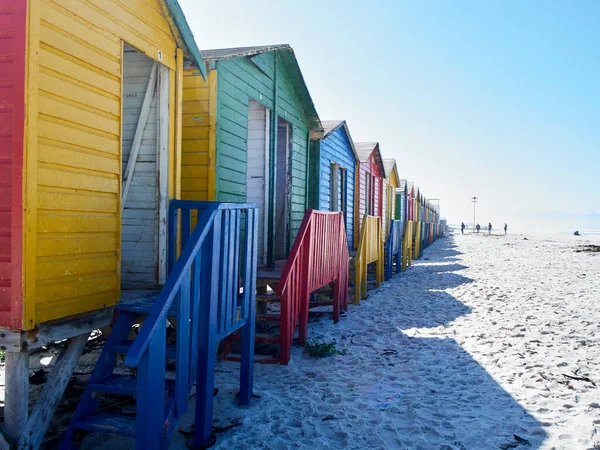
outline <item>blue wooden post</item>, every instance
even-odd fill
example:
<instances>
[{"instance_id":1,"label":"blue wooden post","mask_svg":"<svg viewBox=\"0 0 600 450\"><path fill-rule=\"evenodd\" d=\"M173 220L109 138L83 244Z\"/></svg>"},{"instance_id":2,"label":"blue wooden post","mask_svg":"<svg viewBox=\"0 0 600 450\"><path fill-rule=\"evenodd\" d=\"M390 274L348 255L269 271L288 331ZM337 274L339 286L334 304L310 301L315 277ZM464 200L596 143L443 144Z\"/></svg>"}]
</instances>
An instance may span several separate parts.
<instances>
[{"instance_id":1,"label":"blue wooden post","mask_svg":"<svg viewBox=\"0 0 600 450\"><path fill-rule=\"evenodd\" d=\"M176 261L177 243L177 223L178 217L177 212L177 208L173 201L169 206L168 231L168 271L170 274Z\"/></svg>"},{"instance_id":2,"label":"blue wooden post","mask_svg":"<svg viewBox=\"0 0 600 450\"><path fill-rule=\"evenodd\" d=\"M213 392L214 386L214 371L218 340L217 323L217 313L219 297L219 291L221 227L222 215L220 210L215 217L213 226L207 236L202 249L202 257L203 263L200 286L201 291L199 335L199 346L198 371L196 389L195 426L193 440L194 447L204 448L212 441Z\"/></svg>"},{"instance_id":3,"label":"blue wooden post","mask_svg":"<svg viewBox=\"0 0 600 450\"><path fill-rule=\"evenodd\" d=\"M157 450L166 448L165 437L165 378L166 324L161 324L156 330L138 366L136 417L136 450Z\"/></svg>"},{"instance_id":4,"label":"blue wooden post","mask_svg":"<svg viewBox=\"0 0 600 450\"><path fill-rule=\"evenodd\" d=\"M396 221L395 243L397 247L396 252L396 274L401 273L402 241L402 225L400 221Z\"/></svg>"},{"instance_id":5,"label":"blue wooden post","mask_svg":"<svg viewBox=\"0 0 600 450\"><path fill-rule=\"evenodd\" d=\"M244 263L244 288L242 314L246 322L242 329L241 357L240 378L240 386L239 401L240 405L247 405L252 398L253 390L255 323L256 287L255 288L258 240L257 236L258 224L256 210L248 208L247 213L245 240Z\"/></svg>"},{"instance_id":6,"label":"blue wooden post","mask_svg":"<svg viewBox=\"0 0 600 450\"><path fill-rule=\"evenodd\" d=\"M202 253L200 250L195 259L192 271L191 290L191 302L190 315L191 319L190 330L190 354L189 358L190 364L189 378L190 388L191 388L196 378L197 372L198 350L198 345L199 333L198 335L199 323L200 297L200 282L202 258Z\"/></svg>"},{"instance_id":7,"label":"blue wooden post","mask_svg":"<svg viewBox=\"0 0 600 450\"><path fill-rule=\"evenodd\" d=\"M184 414L187 410L189 383L189 362L190 352L189 348L190 342L190 271L187 271L181 285L178 297L177 344L176 377L176 413L178 417Z\"/></svg>"}]
</instances>

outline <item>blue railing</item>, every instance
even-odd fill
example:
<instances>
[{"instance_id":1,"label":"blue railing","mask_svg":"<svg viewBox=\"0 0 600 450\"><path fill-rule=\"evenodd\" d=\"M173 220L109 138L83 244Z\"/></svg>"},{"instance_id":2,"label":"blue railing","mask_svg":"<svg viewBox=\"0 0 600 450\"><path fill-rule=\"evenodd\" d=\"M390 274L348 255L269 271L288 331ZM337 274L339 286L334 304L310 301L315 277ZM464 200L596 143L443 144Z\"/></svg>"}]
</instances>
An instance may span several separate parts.
<instances>
[{"instance_id":1,"label":"blue railing","mask_svg":"<svg viewBox=\"0 0 600 450\"><path fill-rule=\"evenodd\" d=\"M385 246L386 257L385 274L385 279L386 281L392 278L394 259L396 264L396 273L401 272L401 254L402 250L403 222L399 220L391 220L390 225L389 234Z\"/></svg>"},{"instance_id":2,"label":"blue railing","mask_svg":"<svg viewBox=\"0 0 600 450\"><path fill-rule=\"evenodd\" d=\"M212 425L214 370L218 341L242 327L242 336L239 403L246 404L251 400L253 377L256 261L257 251L257 207L251 204L234 204L173 200L169 210L169 276L125 358L125 365L137 368L138 375L136 427L137 431L136 448L156 448L156 442L143 442L143 430L147 430L148 441L156 430L167 428L167 443L173 430L169 430L186 411L191 387L196 384L196 401L194 443L196 447L205 447L212 439ZM166 323L175 302L177 322L177 339L175 347L176 367L175 392L166 403L159 393L165 391Z\"/></svg>"}]
</instances>

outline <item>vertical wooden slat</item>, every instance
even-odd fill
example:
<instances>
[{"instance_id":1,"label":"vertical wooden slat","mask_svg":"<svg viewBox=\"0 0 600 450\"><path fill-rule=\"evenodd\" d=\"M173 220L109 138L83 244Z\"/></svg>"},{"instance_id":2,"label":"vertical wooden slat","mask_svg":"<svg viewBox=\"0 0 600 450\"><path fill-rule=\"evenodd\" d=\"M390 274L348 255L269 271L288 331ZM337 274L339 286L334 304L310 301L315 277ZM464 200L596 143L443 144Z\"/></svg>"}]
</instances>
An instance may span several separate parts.
<instances>
[{"instance_id":1,"label":"vertical wooden slat","mask_svg":"<svg viewBox=\"0 0 600 450\"><path fill-rule=\"evenodd\" d=\"M177 413L181 417L187 410L189 382L189 363L190 351L189 347L190 341L190 273L188 269L185 274L181 285L178 297L178 302L177 341L176 379L175 381Z\"/></svg>"},{"instance_id":2,"label":"vertical wooden slat","mask_svg":"<svg viewBox=\"0 0 600 450\"><path fill-rule=\"evenodd\" d=\"M240 250L241 228L241 215L240 210L234 210L234 222L232 231L234 242L234 257L232 267L233 272L231 278L232 304L230 319L230 325L236 322L237 308L237 300L239 293L239 278Z\"/></svg>"},{"instance_id":3,"label":"vertical wooden slat","mask_svg":"<svg viewBox=\"0 0 600 450\"><path fill-rule=\"evenodd\" d=\"M229 280L228 280L230 256L229 248L230 222L230 210L225 210L222 212L223 220L221 236L222 246L221 251L220 282L218 312L218 322L217 327L218 333L222 333L226 324L226 317L228 306L227 298Z\"/></svg>"},{"instance_id":4,"label":"vertical wooden slat","mask_svg":"<svg viewBox=\"0 0 600 450\"><path fill-rule=\"evenodd\" d=\"M183 249L188 241L191 233L191 210L187 208L183 208L181 211L181 245Z\"/></svg>"},{"instance_id":5,"label":"vertical wooden slat","mask_svg":"<svg viewBox=\"0 0 600 450\"><path fill-rule=\"evenodd\" d=\"M258 215L256 210L248 209L247 214L245 240L244 283L243 310L246 323L242 329L242 338L240 376L240 385L239 404L244 405L249 403L252 397L253 389L253 379L254 363L253 358L254 352L254 348L256 289L255 290L256 268L256 264L258 252Z\"/></svg>"},{"instance_id":6,"label":"vertical wooden slat","mask_svg":"<svg viewBox=\"0 0 600 450\"><path fill-rule=\"evenodd\" d=\"M229 240L229 250L227 272L228 270L228 280L229 280L226 292L226 299L227 307L225 329L228 332L231 328L234 321L236 310L236 305L237 293L234 291L237 286L237 281L235 265L237 261L236 252L238 251L237 244L239 241L239 232L237 220L237 210L230 211L230 222L227 236Z\"/></svg>"},{"instance_id":7,"label":"vertical wooden slat","mask_svg":"<svg viewBox=\"0 0 600 450\"><path fill-rule=\"evenodd\" d=\"M166 326L162 325L156 329L138 366L136 421L136 450L155 449L160 449L164 447L165 387L165 358Z\"/></svg>"},{"instance_id":8,"label":"vertical wooden slat","mask_svg":"<svg viewBox=\"0 0 600 450\"><path fill-rule=\"evenodd\" d=\"M189 378L190 388L196 376L198 352L198 333L199 321L200 299L200 287L202 264L202 250L201 248L195 259L192 271L191 290L191 302L190 315L191 319L190 330L190 363ZM208 268L203 269L208 271Z\"/></svg>"},{"instance_id":9,"label":"vertical wooden slat","mask_svg":"<svg viewBox=\"0 0 600 450\"><path fill-rule=\"evenodd\" d=\"M169 206L168 233L168 271L170 275L176 260L177 254L177 248L178 244L177 237L178 210L172 202Z\"/></svg>"}]
</instances>

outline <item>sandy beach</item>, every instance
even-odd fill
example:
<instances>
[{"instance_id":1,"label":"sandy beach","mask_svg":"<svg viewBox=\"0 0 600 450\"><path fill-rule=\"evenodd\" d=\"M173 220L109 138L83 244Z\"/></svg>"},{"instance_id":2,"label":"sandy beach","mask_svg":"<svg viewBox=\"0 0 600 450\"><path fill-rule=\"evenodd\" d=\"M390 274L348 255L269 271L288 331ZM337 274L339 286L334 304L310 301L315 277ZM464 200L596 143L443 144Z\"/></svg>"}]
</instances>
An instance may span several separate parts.
<instances>
[{"instance_id":1,"label":"sandy beach","mask_svg":"<svg viewBox=\"0 0 600 450\"><path fill-rule=\"evenodd\" d=\"M310 323L310 338L320 342L332 342L346 354L313 359L296 346L289 366L255 365L255 399L248 408L236 406L238 364L221 361L217 366L214 424L217 438L216 449L297 449L308 448L387 449L579 449L600 448L600 395L595 385L600 382L600 335L598 321L600 317L600 253L574 252L580 244L599 244L600 238L546 237L531 235L459 235L435 242L410 269L371 293L360 306L353 305L337 325L326 315ZM133 441L95 434L84 438L83 449L134 449ZM100 347L85 354L77 371L89 372ZM179 426L184 434L194 422L192 397L189 411ZM183 433L177 433L170 448L183 449L187 441ZM67 424L65 413L53 421L53 431Z\"/></svg>"},{"instance_id":2,"label":"sandy beach","mask_svg":"<svg viewBox=\"0 0 600 450\"><path fill-rule=\"evenodd\" d=\"M324 342L336 341L348 353L315 361L296 348L289 367L256 366L256 394L261 395L249 408L239 409L234 404L236 364L220 363L214 416L219 427L240 421L241 425L219 434L216 448L326 448L491 449L495 448L588 449L600 443L600 396L594 383L600 383L600 354L598 322L600 315L600 254L575 253L577 244L598 243L599 238L546 237L527 235L457 235L434 244L414 266L369 296L360 306L351 306L348 314L336 326L325 318L311 325L310 336Z\"/></svg>"}]
</instances>

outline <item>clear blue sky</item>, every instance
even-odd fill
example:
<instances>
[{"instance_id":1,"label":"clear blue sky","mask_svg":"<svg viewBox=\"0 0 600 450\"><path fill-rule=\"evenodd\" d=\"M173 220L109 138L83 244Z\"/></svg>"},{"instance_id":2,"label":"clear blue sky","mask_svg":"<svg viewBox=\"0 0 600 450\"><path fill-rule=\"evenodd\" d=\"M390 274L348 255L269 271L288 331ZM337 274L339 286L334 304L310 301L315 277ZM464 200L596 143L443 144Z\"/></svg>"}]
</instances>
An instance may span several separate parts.
<instances>
[{"instance_id":1,"label":"clear blue sky","mask_svg":"<svg viewBox=\"0 0 600 450\"><path fill-rule=\"evenodd\" d=\"M290 44L294 49L321 119L346 119L355 141L378 140L385 156L397 159L400 176L416 182L428 198L441 198L442 213L453 222L472 219L471 195L480 197L477 220L499 226L505 221L526 223L526 213L564 212L585 215L600 210L600 1L425 1L301 1L231 0L220 2L180 0L201 49L284 43Z\"/></svg>"}]
</instances>

